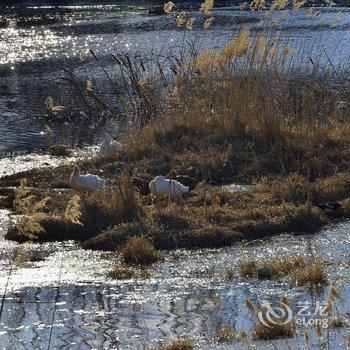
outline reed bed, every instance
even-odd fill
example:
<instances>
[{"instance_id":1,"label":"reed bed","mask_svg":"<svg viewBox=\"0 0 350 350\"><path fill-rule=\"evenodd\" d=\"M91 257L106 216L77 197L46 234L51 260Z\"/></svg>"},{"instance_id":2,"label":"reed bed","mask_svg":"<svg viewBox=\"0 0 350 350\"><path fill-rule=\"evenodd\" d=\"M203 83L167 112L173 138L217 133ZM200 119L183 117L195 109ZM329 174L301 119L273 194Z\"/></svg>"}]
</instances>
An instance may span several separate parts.
<instances>
[{"instance_id":1,"label":"reed bed","mask_svg":"<svg viewBox=\"0 0 350 350\"><path fill-rule=\"evenodd\" d=\"M78 198L70 191L56 191L57 188L67 188L71 167L63 166L48 170L35 170L2 179L3 186L10 186L25 177L35 193L14 197L12 207L19 211L33 200L41 204L36 212L27 214L27 220L32 217L33 229L24 237L26 224L10 229L8 238L23 240L31 239L46 240L73 238L82 240L85 248L115 250L134 237L145 236L156 249L219 247L232 244L243 239L254 239L284 232L313 232L331 221L333 217L348 217L350 213L349 187L350 181L347 171L350 165L349 86L346 76L347 66L334 66L326 52L310 58L303 45L292 47L291 43L281 39L273 26L257 31L245 26L218 48L202 48L197 43L184 40L181 47L163 52L152 61L127 55L112 55L119 78L115 81L95 52L90 53L111 84L111 90L118 98L118 108L96 89L92 80L81 81L71 72L65 70L65 83L70 87L80 119L100 115L112 125L122 125L126 132L121 136L122 149L114 155L87 159L80 164L82 171L101 174L108 180L109 186L92 194ZM149 200L133 188L131 176L148 178L171 171L198 176L200 183L184 200L184 206L180 208L170 203L162 208L154 207ZM325 213L315 205L328 201L340 201L341 209L333 216ZM230 193L218 186L231 182L251 184L251 188L244 192ZM56 113L68 113L68 109L62 109L51 99L46 107ZM177 12L177 24L185 30L190 19ZM210 1L202 10L203 14L209 12L212 5ZM261 4L253 3L254 10L259 10ZM172 5L168 4L169 13L173 11ZM207 30L213 21L206 23ZM276 3L275 10L281 5ZM50 194L50 201L45 199Z\"/></svg>"}]
</instances>

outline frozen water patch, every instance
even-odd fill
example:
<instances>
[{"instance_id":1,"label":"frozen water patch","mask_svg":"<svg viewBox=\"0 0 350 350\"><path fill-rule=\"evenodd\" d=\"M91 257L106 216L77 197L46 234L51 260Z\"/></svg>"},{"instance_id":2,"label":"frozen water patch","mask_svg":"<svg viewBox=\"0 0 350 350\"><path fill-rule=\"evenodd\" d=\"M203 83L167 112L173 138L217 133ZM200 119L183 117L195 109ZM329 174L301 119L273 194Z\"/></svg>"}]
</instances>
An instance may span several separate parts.
<instances>
[{"instance_id":1,"label":"frozen water patch","mask_svg":"<svg viewBox=\"0 0 350 350\"><path fill-rule=\"evenodd\" d=\"M14 157L0 159L0 178L5 176L12 175L17 173L39 168L58 166L66 164L70 164L80 159L94 155L97 150L97 146L93 147L90 147L80 150L75 151L71 157L56 157L48 155L35 154L21 155Z\"/></svg>"}]
</instances>

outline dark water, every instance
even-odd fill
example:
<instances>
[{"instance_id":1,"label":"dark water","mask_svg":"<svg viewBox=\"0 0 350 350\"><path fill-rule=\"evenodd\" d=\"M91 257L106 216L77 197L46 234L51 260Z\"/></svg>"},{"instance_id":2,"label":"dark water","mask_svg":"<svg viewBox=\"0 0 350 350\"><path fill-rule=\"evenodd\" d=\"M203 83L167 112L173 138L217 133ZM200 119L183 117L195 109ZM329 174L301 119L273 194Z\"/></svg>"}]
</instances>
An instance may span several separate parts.
<instances>
[{"instance_id":1,"label":"dark water","mask_svg":"<svg viewBox=\"0 0 350 350\"><path fill-rule=\"evenodd\" d=\"M83 80L89 79L93 80L94 88L107 94L112 91L105 91L106 78L92 56L88 54L90 49L96 52L112 77L116 78L116 69L111 57L112 53L129 53L132 57L150 58L151 53L163 51L181 42L185 39L189 41L195 38L204 46L220 45L235 34L241 26L250 25L253 30L260 30L271 24L271 19L267 20L267 11L259 12L241 11L235 6L221 7L213 12L215 20L214 25L208 31L202 28L203 19L197 10L197 3L182 3L179 7L187 8L190 16L194 16L198 20L192 31L176 28L173 15L161 16L148 16L148 7L157 2L121 1L60 1L58 6L56 1L34 2L1 2L0 7L0 146L9 152L38 150L52 141L41 132L47 121L41 117L45 110L44 102L48 96L52 96L57 104L67 105L69 99L60 79L62 67L67 67ZM311 58L319 54L321 44L340 62L349 52L350 17L348 9L323 8L320 15L308 17L305 10L297 11L280 11L271 17L282 18L278 29L283 39L292 43L297 47L303 43L303 51L307 50ZM65 137L73 146L81 146L93 143L99 139L101 124L94 128L88 127L83 119L67 125L61 122L51 123L54 141Z\"/></svg>"}]
</instances>

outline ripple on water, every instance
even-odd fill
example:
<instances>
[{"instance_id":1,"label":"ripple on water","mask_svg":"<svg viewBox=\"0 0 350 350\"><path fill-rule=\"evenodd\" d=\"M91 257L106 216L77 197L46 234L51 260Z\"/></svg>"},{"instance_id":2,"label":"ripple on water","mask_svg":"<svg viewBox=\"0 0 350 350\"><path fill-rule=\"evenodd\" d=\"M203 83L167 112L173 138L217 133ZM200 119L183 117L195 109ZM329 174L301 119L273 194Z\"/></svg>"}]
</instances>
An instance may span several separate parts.
<instances>
[{"instance_id":1,"label":"ripple on water","mask_svg":"<svg viewBox=\"0 0 350 350\"><path fill-rule=\"evenodd\" d=\"M187 335L206 348L219 348L223 346L215 342L217 328L222 325L231 325L236 331L252 329L253 321L245 306L245 299L250 297L256 304L261 299L277 300L282 294L287 293L295 305L299 301L324 301L328 293L322 293L312 298L305 288L291 288L287 282L260 281L253 279L241 279L237 276L229 282L224 279L224 269L231 268L236 272L238 260L248 257L259 259L295 254L309 257L311 252L323 258L329 263L328 268L332 281L339 284L345 296L349 295L349 269L339 269L339 265L349 262L350 253L345 249L342 256L336 254L348 241L349 222L344 222L322 230L320 234L303 236L284 235L228 248L193 251L181 250L169 253L163 263L156 264L151 268L152 276L147 280L112 281L107 279L106 272L111 269L115 261L104 260L100 252L81 250L75 242L35 244L24 244L25 249L39 249L48 253L48 257L42 262L30 263L20 268L15 268L10 277L4 305L4 315L2 319L0 345L19 344L19 339L28 338L35 346L36 336L40 336L45 342L51 325L50 321L55 312L52 343L58 347L74 343L79 344L83 341L87 349L101 343L106 348L119 346L123 348L140 348L144 344L154 344L165 339L174 339ZM341 311L350 312L348 303L344 300L338 305ZM340 342L342 332L331 331L330 337ZM295 346L297 340L290 340L290 346ZM285 349L285 342L280 342L278 346ZM12 242L6 249L14 248ZM56 302L56 312L52 307Z\"/></svg>"}]
</instances>

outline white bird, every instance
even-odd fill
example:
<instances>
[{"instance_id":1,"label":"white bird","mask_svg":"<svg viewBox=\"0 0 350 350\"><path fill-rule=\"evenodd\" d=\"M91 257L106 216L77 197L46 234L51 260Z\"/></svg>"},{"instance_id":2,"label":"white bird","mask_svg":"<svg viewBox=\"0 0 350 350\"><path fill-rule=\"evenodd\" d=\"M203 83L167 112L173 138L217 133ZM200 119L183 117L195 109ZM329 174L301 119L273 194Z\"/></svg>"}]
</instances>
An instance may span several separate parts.
<instances>
[{"instance_id":1,"label":"white bird","mask_svg":"<svg viewBox=\"0 0 350 350\"><path fill-rule=\"evenodd\" d=\"M112 139L112 138L107 132L103 137L103 141L100 147L100 154L103 155L113 154L120 150L122 147L122 145L118 142Z\"/></svg>"},{"instance_id":2,"label":"white bird","mask_svg":"<svg viewBox=\"0 0 350 350\"><path fill-rule=\"evenodd\" d=\"M100 176L88 174L84 175L81 175L81 171L79 166L75 165L69 181L69 184L71 188L78 192L93 192L97 190L97 189L105 186L106 182L106 180L99 177Z\"/></svg>"},{"instance_id":3,"label":"white bird","mask_svg":"<svg viewBox=\"0 0 350 350\"><path fill-rule=\"evenodd\" d=\"M167 196L172 200L177 200L182 201L182 195L189 192L189 187L183 185L179 182L175 180L167 179L164 176L160 175L154 178L149 184L150 194L154 197L159 198Z\"/></svg>"}]
</instances>

